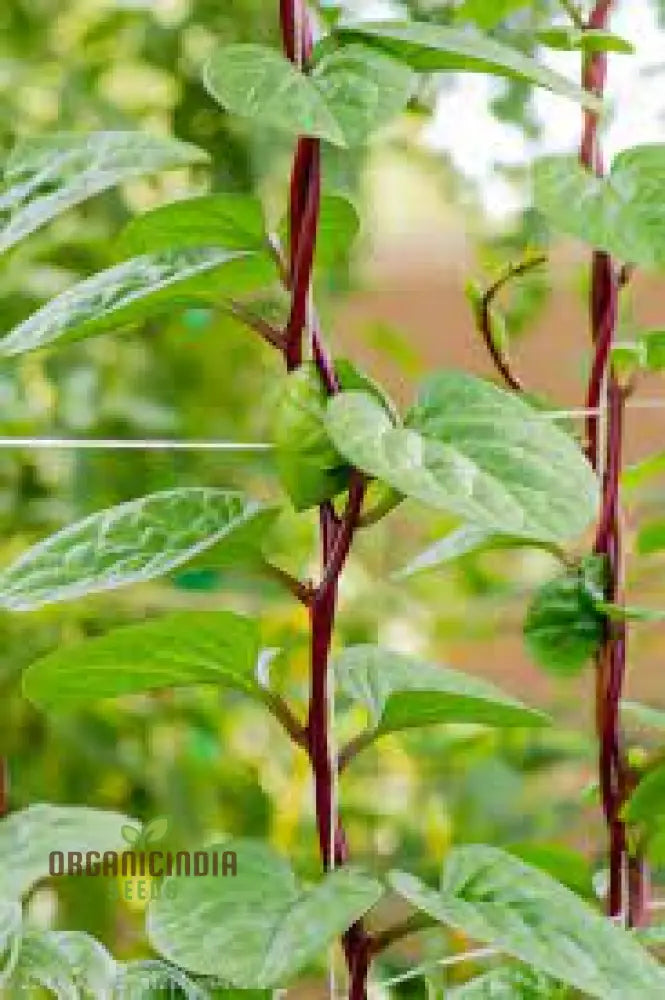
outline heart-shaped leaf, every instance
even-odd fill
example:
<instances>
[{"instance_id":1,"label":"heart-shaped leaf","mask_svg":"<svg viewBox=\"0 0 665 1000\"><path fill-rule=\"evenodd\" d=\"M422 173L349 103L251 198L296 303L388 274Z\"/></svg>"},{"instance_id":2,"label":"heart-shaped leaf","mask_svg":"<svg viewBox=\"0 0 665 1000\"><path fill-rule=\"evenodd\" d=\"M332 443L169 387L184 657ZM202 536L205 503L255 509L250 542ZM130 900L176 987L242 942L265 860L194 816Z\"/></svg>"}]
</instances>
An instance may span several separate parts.
<instances>
[{"instance_id":1,"label":"heart-shaped leaf","mask_svg":"<svg viewBox=\"0 0 665 1000\"><path fill-rule=\"evenodd\" d=\"M255 621L229 612L180 612L152 621L118 628L103 636L70 646L62 647L32 664L23 674L24 695L45 710L66 710L101 699L154 690L205 684L214 684L240 691L260 701L266 700L266 693L255 680L255 669L259 648L258 630ZM148 827L142 833L147 837Z\"/></svg>"},{"instance_id":2,"label":"heart-shaped leaf","mask_svg":"<svg viewBox=\"0 0 665 1000\"><path fill-rule=\"evenodd\" d=\"M130 821L128 817L114 812L82 807L37 804L15 813L0 821L0 857L11 860L0 867L0 897L19 898L30 890L34 884L49 875L49 858L52 852L83 852L127 849L121 830Z\"/></svg>"},{"instance_id":3,"label":"heart-shaped leaf","mask_svg":"<svg viewBox=\"0 0 665 1000\"><path fill-rule=\"evenodd\" d=\"M587 171L572 157L547 158L537 163L534 169L534 203L556 230L579 239L588 245L608 251L620 260L646 267L660 268L665 266L665 143L633 147L619 154L615 159L608 178L600 178Z\"/></svg>"},{"instance_id":4,"label":"heart-shaped leaf","mask_svg":"<svg viewBox=\"0 0 665 1000\"><path fill-rule=\"evenodd\" d=\"M408 496L462 517L470 523L500 533L555 543L579 536L595 517L598 497L597 479L574 441L552 423L551 419L515 396L463 372L442 372L430 378L406 418L406 427L395 427L382 407L367 395L343 392L329 402L326 421L331 440L350 463Z\"/></svg>"},{"instance_id":5,"label":"heart-shaped leaf","mask_svg":"<svg viewBox=\"0 0 665 1000\"><path fill-rule=\"evenodd\" d=\"M388 880L395 891L419 910L476 941L492 946L532 968L599 1000L658 1000L665 988L665 971L627 932L612 923L573 893L543 872L494 847L479 845L470 845L454 849L445 861L440 890L433 890L411 875L401 872L392 872Z\"/></svg>"},{"instance_id":6,"label":"heart-shaped leaf","mask_svg":"<svg viewBox=\"0 0 665 1000\"><path fill-rule=\"evenodd\" d=\"M173 876L165 881L159 898L150 904L147 929L153 946L170 961L191 973L217 976L229 984L244 988L264 988L284 985L306 965L320 958L330 944L371 908L383 895L383 887L372 878L352 868L342 868L328 874L317 884L305 887L299 884L288 863L264 844L246 840L230 841L207 848L208 856L219 855L219 874L197 877ZM224 852L235 852L238 874L222 876Z\"/></svg>"},{"instance_id":7,"label":"heart-shaped leaf","mask_svg":"<svg viewBox=\"0 0 665 1000\"><path fill-rule=\"evenodd\" d=\"M169 138L148 135L138 132L109 131L81 135L62 133L26 140L15 149L5 164L4 187L0 192L0 252L8 249L25 237L68 209L126 180L146 174L206 161L208 155L194 146Z\"/></svg>"},{"instance_id":8,"label":"heart-shaped leaf","mask_svg":"<svg viewBox=\"0 0 665 1000\"><path fill-rule=\"evenodd\" d=\"M12 989L19 995L31 996L36 988L43 988L60 1000L98 1000L108 996L116 974L115 962L103 946L93 938L83 932L45 931L31 930L23 935L17 964L12 977Z\"/></svg>"},{"instance_id":9,"label":"heart-shaped leaf","mask_svg":"<svg viewBox=\"0 0 665 1000\"><path fill-rule=\"evenodd\" d=\"M323 139L340 146L345 146L344 135L322 94L312 80L275 49L253 44L238 44L227 46L213 54L204 68L204 83L209 93L229 112L295 135L306 135Z\"/></svg>"},{"instance_id":10,"label":"heart-shaped leaf","mask_svg":"<svg viewBox=\"0 0 665 1000\"><path fill-rule=\"evenodd\" d=\"M139 997L143 1000L161 1000L165 997L182 996L186 1000L212 1000L212 994L202 985L195 982L181 970L165 962L154 960L132 961L118 968L110 1000L135 1000ZM230 1000L232 991L215 991L214 997L223 1000L228 996ZM250 995L246 1000L255 1000Z\"/></svg>"},{"instance_id":11,"label":"heart-shaped leaf","mask_svg":"<svg viewBox=\"0 0 665 1000\"><path fill-rule=\"evenodd\" d=\"M0 340L0 356L14 356L47 346L57 340L73 341L110 330L125 327L169 310L197 304L214 305L223 294L244 292L270 283L275 277L273 263L263 254L198 247L131 259L82 281L53 299Z\"/></svg>"},{"instance_id":12,"label":"heart-shaped leaf","mask_svg":"<svg viewBox=\"0 0 665 1000\"><path fill-rule=\"evenodd\" d=\"M29 550L0 575L0 607L26 612L40 606L159 577L223 541L230 545L240 539L248 550L257 545L273 514L237 492L201 487L184 487L150 495L94 514L66 528Z\"/></svg>"},{"instance_id":13,"label":"heart-shaped leaf","mask_svg":"<svg viewBox=\"0 0 665 1000\"><path fill-rule=\"evenodd\" d=\"M347 147L362 145L373 132L392 121L403 109L411 96L414 80L413 71L402 62L362 45L349 45L324 57L315 68L312 77L340 128Z\"/></svg>"}]
</instances>

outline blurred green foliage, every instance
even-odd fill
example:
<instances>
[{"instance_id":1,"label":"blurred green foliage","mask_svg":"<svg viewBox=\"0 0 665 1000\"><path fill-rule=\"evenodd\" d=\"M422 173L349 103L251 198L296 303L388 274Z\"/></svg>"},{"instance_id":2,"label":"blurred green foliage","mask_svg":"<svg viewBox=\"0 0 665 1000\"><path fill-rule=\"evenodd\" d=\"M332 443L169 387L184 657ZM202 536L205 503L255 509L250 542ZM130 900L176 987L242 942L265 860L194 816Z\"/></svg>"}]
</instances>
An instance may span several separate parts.
<instances>
[{"instance_id":1,"label":"blurred green foliage","mask_svg":"<svg viewBox=\"0 0 665 1000\"><path fill-rule=\"evenodd\" d=\"M172 581L35 612L0 616L0 751L11 758L11 808L42 800L118 809L145 820L162 814L169 818L169 847L195 843L221 832L265 837L292 856L303 873L317 870L309 768L261 711L238 696L206 691L163 694L104 704L74 716L45 719L17 693L20 670L42 652L165 609L235 607L261 614L265 645L281 651L270 667L276 682L304 709L306 658L305 621L273 585L203 566L178 574ZM182 194L210 190L260 191L277 221L287 182L289 144L262 138L221 112L199 83L200 66L215 45L226 39L264 42L277 37L276 4L260 0L115 0L7 0L0 11L0 145L6 152L17 138L57 129L132 128L170 132L211 152L213 169L138 181L69 213L12 255L0 273L0 314L6 330L59 290L117 261L117 238L132 214ZM434 878L443 852L454 841L483 840L504 845L536 841L601 848L600 819L580 798L595 769L593 741L574 732L507 733L460 727L389 738L357 760L343 780L344 817L355 857L377 868L399 865ZM285 388L279 362L234 321L204 310L187 310L127 331L4 363L0 371L0 435L259 440L269 435L274 399ZM453 526L445 517L409 518L402 510L362 539L341 593L340 641L397 643L442 659L468 658L474 639L497 643L509 666L510 648L498 644L510 623L517 625L530 589L554 571L550 557L539 553L466 556L444 573L396 586L389 576L423 544ZM183 484L244 485L255 493L277 493L270 459L219 454L78 452L0 448L0 560L4 563L32 542L84 514L154 490ZM97 933L119 957L145 953L139 909L72 883L62 892L56 923ZM272 540L277 560L306 575L314 557L312 516L284 513ZM534 134L527 89L510 83L494 104L494 113ZM377 326L374 338L409 377L422 365L407 339ZM528 218L521 231L482 248L480 259L494 267L534 241ZM544 298L543 278L538 276L513 304L516 329ZM408 4L417 16L448 22L459 5L428 2ZM548 17L553 4L502 4L518 21ZM328 165L336 186L357 187L357 165L341 174L333 161ZM339 738L356 730L360 720L339 704ZM414 962L408 949L386 961L386 969ZM329 287L345 287L345 268L327 277ZM439 955L443 943L437 938L424 946Z\"/></svg>"}]
</instances>

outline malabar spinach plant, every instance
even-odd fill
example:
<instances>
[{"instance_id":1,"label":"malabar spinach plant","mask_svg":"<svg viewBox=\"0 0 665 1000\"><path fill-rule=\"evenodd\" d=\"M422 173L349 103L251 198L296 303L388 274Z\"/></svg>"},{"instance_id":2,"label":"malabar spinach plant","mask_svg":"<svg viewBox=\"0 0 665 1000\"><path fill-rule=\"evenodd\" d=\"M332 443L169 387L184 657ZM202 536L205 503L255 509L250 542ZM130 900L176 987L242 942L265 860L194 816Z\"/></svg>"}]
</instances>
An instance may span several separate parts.
<instances>
[{"instance_id":1,"label":"malabar spinach plant","mask_svg":"<svg viewBox=\"0 0 665 1000\"><path fill-rule=\"evenodd\" d=\"M472 955L490 962L490 971L449 992L459 1000L487 997L655 998L664 995L665 973L632 931L607 918L545 870L491 845L458 845L447 854L437 889L402 870L378 876L355 865L336 780L376 739L416 727L455 723L511 728L546 726L547 717L484 681L374 645L334 648L338 586L356 539L407 499L460 518L463 527L413 564L431 565L481 547L534 546L556 554L563 571L536 594L524 627L528 648L547 669L568 675L595 663L601 800L609 831L609 915L635 928L648 913L646 859L662 840L660 809L665 773L659 756L637 768L622 744L619 723L628 620L658 615L624 605L620 496L624 407L643 370L663 367L663 333L646 332L633 342L616 344L618 301L636 266L659 266L665 257L661 200L665 145L626 150L605 177L599 143L607 53L627 48L609 29L610 2L598 3L590 13L564 2L570 24L542 30L539 44L582 50L583 86L579 88L523 53L516 39L422 21L342 22L316 41L311 14L300 0L280 0L281 50L250 44L229 45L214 53L202 72L206 88L226 112L248 120L255 128L292 137L294 152L284 224L272 233L258 198L217 192L167 204L134 219L122 237L123 260L71 287L2 338L4 359L127 326L188 303L208 304L232 314L284 359L273 439L284 504L318 514L320 567L315 580L300 580L270 561L269 539L277 508L236 491L194 485L140 497L72 524L28 551L0 574L0 604L16 613L160 577L202 556L245 564L279 582L301 607L310 649L307 715L304 719L266 679L258 621L228 610L173 613L56 650L31 665L24 674L24 694L47 712L71 711L93 700L193 685L209 685L242 694L267 710L310 763L321 875L314 884L301 880L288 861L262 842L233 840L207 846L207 852L237 852L236 878L172 876L147 911L147 935L159 958L123 965L83 932L34 931L22 919L22 904L48 872L51 851L120 851L132 818L82 807L35 805L0 822L0 947L3 981L16 995L35 984L62 997L159 995L165 988L196 998L288 987L340 942L352 1000L364 998L383 952L404 937L438 928L481 946ZM592 245L592 349L585 441L570 436L556 412L527 396L506 350L497 298L503 287L545 261L541 253L516 262L486 290L471 291L475 317L504 386L457 371L432 372L402 415L381 387L352 363L330 353L315 304L316 266L354 238L359 221L353 204L326 185L326 157L350 155L399 114L414 94L418 74L449 71L486 73L550 89L584 109L581 157L540 162L535 171L536 206L554 226ZM5 163L0 246L5 251L71 207L131 177L206 162L202 151L174 140L127 131L25 140ZM338 748L330 719L335 688L365 709L367 726ZM282 324L257 305L278 288L289 300ZM634 704L629 710L661 729L659 714ZM398 899L405 918L390 921L384 903ZM492 3L475 2L477 20L491 19Z\"/></svg>"}]
</instances>

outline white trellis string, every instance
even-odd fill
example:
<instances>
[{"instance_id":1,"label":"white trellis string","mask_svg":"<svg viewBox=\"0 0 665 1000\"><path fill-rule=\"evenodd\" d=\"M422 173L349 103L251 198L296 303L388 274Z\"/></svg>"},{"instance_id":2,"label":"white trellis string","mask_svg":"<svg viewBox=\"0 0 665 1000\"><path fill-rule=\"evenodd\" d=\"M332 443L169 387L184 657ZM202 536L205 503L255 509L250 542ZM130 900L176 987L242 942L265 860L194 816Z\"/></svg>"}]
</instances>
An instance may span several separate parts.
<instances>
[{"instance_id":1,"label":"white trellis string","mask_svg":"<svg viewBox=\"0 0 665 1000\"><path fill-rule=\"evenodd\" d=\"M606 413L608 408L606 404L601 406L593 408L582 408L560 409L551 411L547 410L539 411L543 417L554 419L578 418L582 419L588 416L602 416ZM641 410L660 409L665 408L665 398L649 398L641 399L638 398L634 399L628 399L625 404L628 409Z\"/></svg>"},{"instance_id":2,"label":"white trellis string","mask_svg":"<svg viewBox=\"0 0 665 1000\"><path fill-rule=\"evenodd\" d=\"M265 442L233 442L210 440L140 439L49 438L12 436L0 437L0 449L5 448L9 449L34 448L49 450L68 450L189 451L244 452L264 452L274 449L274 444Z\"/></svg>"},{"instance_id":3,"label":"white trellis string","mask_svg":"<svg viewBox=\"0 0 665 1000\"><path fill-rule=\"evenodd\" d=\"M372 984L371 991L378 992L425 974L433 969L452 966L464 963L477 961L495 957L500 954L500 950L489 946L467 952L445 957L434 962L425 963L387 980ZM654 912L665 910L665 899L650 903L649 910ZM619 915L609 920L613 923L620 924L623 916Z\"/></svg>"},{"instance_id":4,"label":"white trellis string","mask_svg":"<svg viewBox=\"0 0 665 1000\"><path fill-rule=\"evenodd\" d=\"M499 949L492 947L482 947L468 952L447 956L441 959L423 964L389 979L373 984L373 990L382 990L421 976L436 968L449 967L459 964L496 957L500 953Z\"/></svg>"},{"instance_id":5,"label":"white trellis string","mask_svg":"<svg viewBox=\"0 0 665 1000\"><path fill-rule=\"evenodd\" d=\"M295 0L293 7L294 19L294 49L296 64L298 68L302 70L304 62L304 54L305 40L304 36L305 20L305 16L303 6L303 0Z\"/></svg>"},{"instance_id":6,"label":"white trellis string","mask_svg":"<svg viewBox=\"0 0 665 1000\"><path fill-rule=\"evenodd\" d=\"M0 436L0 449L35 448L49 450L87 450L206 451L248 453L274 450L274 444L269 442L236 442L213 440L195 440L160 439L72 438L17 436ZM607 409L606 405L596 408L575 408L535 412L544 418L555 420L560 419L582 419L590 415L603 415ZM629 399L625 405L630 409L640 410L665 409L665 399Z\"/></svg>"}]
</instances>

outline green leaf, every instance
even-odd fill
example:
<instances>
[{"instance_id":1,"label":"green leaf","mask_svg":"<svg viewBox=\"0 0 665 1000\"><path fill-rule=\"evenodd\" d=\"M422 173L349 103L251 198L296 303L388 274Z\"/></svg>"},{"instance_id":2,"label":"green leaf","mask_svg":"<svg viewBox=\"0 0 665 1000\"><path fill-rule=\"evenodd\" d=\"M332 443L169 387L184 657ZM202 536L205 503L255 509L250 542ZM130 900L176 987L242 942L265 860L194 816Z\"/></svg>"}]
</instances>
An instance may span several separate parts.
<instances>
[{"instance_id":1,"label":"green leaf","mask_svg":"<svg viewBox=\"0 0 665 1000\"><path fill-rule=\"evenodd\" d=\"M564 1000L567 995L560 985L532 970L527 969L503 967L494 969L447 993L446 1000Z\"/></svg>"},{"instance_id":2,"label":"green leaf","mask_svg":"<svg viewBox=\"0 0 665 1000\"><path fill-rule=\"evenodd\" d=\"M49 855L53 852L75 852L124 850L126 846L120 830L131 819L118 813L88 808L43 804L37 803L0 821L0 857L12 860L0 868L0 897L18 898L30 891L34 884L49 875Z\"/></svg>"},{"instance_id":3,"label":"green leaf","mask_svg":"<svg viewBox=\"0 0 665 1000\"><path fill-rule=\"evenodd\" d=\"M258 628L253 620L228 612L177 612L155 620L117 628L105 635L76 644L63 646L29 666L23 675L24 695L45 710L71 709L98 700L153 690L205 684L213 684L237 690L262 701L266 695L254 677L259 648Z\"/></svg>"},{"instance_id":4,"label":"green leaf","mask_svg":"<svg viewBox=\"0 0 665 1000\"><path fill-rule=\"evenodd\" d=\"M654 818L654 824L646 830L647 834L640 843L646 859L654 869L662 869L665 865L665 819L661 815ZM641 833L645 832L643 827Z\"/></svg>"},{"instance_id":5,"label":"green leaf","mask_svg":"<svg viewBox=\"0 0 665 1000\"><path fill-rule=\"evenodd\" d=\"M325 267L333 266L346 257L360 230L360 219L357 207L345 195L338 193L324 193L322 197L316 244L316 264Z\"/></svg>"},{"instance_id":6,"label":"green leaf","mask_svg":"<svg viewBox=\"0 0 665 1000\"><path fill-rule=\"evenodd\" d=\"M611 620L622 621L628 621L646 623L658 623L665 622L665 611L654 609L623 605L619 605L603 601L596 601L595 604L596 609Z\"/></svg>"},{"instance_id":7,"label":"green leaf","mask_svg":"<svg viewBox=\"0 0 665 1000\"><path fill-rule=\"evenodd\" d=\"M647 829L655 826L665 817L665 763L653 768L642 778L624 806L622 812L622 816L627 823L644 825Z\"/></svg>"},{"instance_id":8,"label":"green leaf","mask_svg":"<svg viewBox=\"0 0 665 1000\"><path fill-rule=\"evenodd\" d=\"M377 881L352 868L341 868L327 875L313 887L300 885L288 863L264 844L247 840L230 840L207 849L207 853L220 855L219 867L222 872L223 852L237 852L237 872L235 876L171 877L164 882L160 897L149 906L148 931L152 946L170 961L192 973L218 976L229 984L244 988L263 988L285 985L305 966L320 958L330 943L343 933L381 898L384 889Z\"/></svg>"},{"instance_id":9,"label":"green leaf","mask_svg":"<svg viewBox=\"0 0 665 1000\"><path fill-rule=\"evenodd\" d=\"M286 376L285 390L281 392L273 429L276 463L281 481L296 510L306 510L341 493L347 484L351 468L331 442L325 420L328 395L314 363L307 363ZM360 388L372 394L390 414L394 408L379 386L370 378L345 359L335 361L336 374L343 389Z\"/></svg>"},{"instance_id":10,"label":"green leaf","mask_svg":"<svg viewBox=\"0 0 665 1000\"><path fill-rule=\"evenodd\" d=\"M445 668L432 665L410 656L369 645L349 646L335 658L333 666L341 689L348 697L363 704L369 712L374 737L406 729L445 723L466 723L505 727L529 727L546 725L548 720L544 714L523 704L484 680Z\"/></svg>"},{"instance_id":11,"label":"green leaf","mask_svg":"<svg viewBox=\"0 0 665 1000\"><path fill-rule=\"evenodd\" d=\"M665 730L665 710L653 708L636 702L626 700L622 700L621 705L621 713L632 725L645 728L651 728L659 730Z\"/></svg>"},{"instance_id":12,"label":"green leaf","mask_svg":"<svg viewBox=\"0 0 665 1000\"><path fill-rule=\"evenodd\" d=\"M646 350L644 344L640 341L632 342L622 341L613 345L610 352L610 360L613 373L620 381L626 384L640 371L646 366Z\"/></svg>"},{"instance_id":13,"label":"green leaf","mask_svg":"<svg viewBox=\"0 0 665 1000\"><path fill-rule=\"evenodd\" d=\"M525 843L512 845L507 848L509 852L524 862L545 872L583 898L593 901L597 898L593 884L593 872L587 859L579 852L560 844Z\"/></svg>"},{"instance_id":14,"label":"green leaf","mask_svg":"<svg viewBox=\"0 0 665 1000\"><path fill-rule=\"evenodd\" d=\"M523 537L500 534L476 525L469 524L462 526L434 543L416 557L394 576L397 580L406 579L421 572L438 568L464 556L488 550L506 550L530 547L543 548L552 553L552 547L537 539L530 539Z\"/></svg>"},{"instance_id":15,"label":"green leaf","mask_svg":"<svg viewBox=\"0 0 665 1000\"><path fill-rule=\"evenodd\" d=\"M579 673L590 660L601 643L604 635L604 618L589 592L579 571L575 569L545 584L536 594L529 607L524 626L524 635L527 648L533 659L546 670L556 675L573 676Z\"/></svg>"},{"instance_id":16,"label":"green leaf","mask_svg":"<svg viewBox=\"0 0 665 1000\"><path fill-rule=\"evenodd\" d=\"M466 555L484 550L493 547L500 536L486 528L471 524L466 524L451 532L431 545L412 560L402 569L395 574L395 578L399 580L405 579L424 571L438 568ZM519 544L525 544L523 538Z\"/></svg>"},{"instance_id":17,"label":"green leaf","mask_svg":"<svg viewBox=\"0 0 665 1000\"><path fill-rule=\"evenodd\" d=\"M79 340L95 334L128 326L165 311L197 304L216 304L223 293L237 293L271 283L275 276L274 267L267 257L251 253L200 247L131 259L84 280L53 299L0 340L0 356L14 356L45 347L57 340Z\"/></svg>"},{"instance_id":18,"label":"green leaf","mask_svg":"<svg viewBox=\"0 0 665 1000\"><path fill-rule=\"evenodd\" d=\"M555 229L579 239L588 245L608 251L620 260L642 266L659 268L665 266L665 143L633 147L619 154L615 159L609 177L600 178L586 171L573 157L545 158L534 166L534 203Z\"/></svg>"},{"instance_id":19,"label":"green leaf","mask_svg":"<svg viewBox=\"0 0 665 1000\"><path fill-rule=\"evenodd\" d=\"M470 28L447 27L428 22L397 21L373 21L341 24L335 30L334 35L344 43L359 40L366 44L371 44L422 72L450 71L487 73L526 81L576 101L593 110L599 111L603 107L597 98L518 50Z\"/></svg>"},{"instance_id":20,"label":"green leaf","mask_svg":"<svg viewBox=\"0 0 665 1000\"><path fill-rule=\"evenodd\" d=\"M472 845L453 849L444 865L440 890L433 890L413 876L402 872L392 872L388 880L394 890L418 909L475 941L495 947L537 971L569 985L599 1000L658 1000L665 990L665 973L627 932L611 923L572 892L547 875L495 847Z\"/></svg>"},{"instance_id":21,"label":"green leaf","mask_svg":"<svg viewBox=\"0 0 665 1000\"><path fill-rule=\"evenodd\" d=\"M347 146L351 147L363 144L371 133L390 123L405 107L413 91L414 81L413 71L403 63L363 45L349 45L323 57L312 73L312 78L340 128Z\"/></svg>"},{"instance_id":22,"label":"green leaf","mask_svg":"<svg viewBox=\"0 0 665 1000\"><path fill-rule=\"evenodd\" d=\"M665 943L665 924L658 924L645 927L635 928L633 933L639 942L645 947L661 948Z\"/></svg>"},{"instance_id":23,"label":"green leaf","mask_svg":"<svg viewBox=\"0 0 665 1000\"><path fill-rule=\"evenodd\" d=\"M22 912L21 905L17 902L5 899L0 899L0 988L2 988L13 971L17 960L20 944L22 925ZM0 880L4 877L0 873Z\"/></svg>"},{"instance_id":24,"label":"green leaf","mask_svg":"<svg viewBox=\"0 0 665 1000\"><path fill-rule=\"evenodd\" d=\"M345 358L336 358L335 363L335 369L339 382L341 390L345 392L363 392L373 397L383 408L393 422L397 424L399 420L399 415L396 407L383 387L374 379L350 360Z\"/></svg>"},{"instance_id":25,"label":"green leaf","mask_svg":"<svg viewBox=\"0 0 665 1000\"><path fill-rule=\"evenodd\" d=\"M610 52L622 54L633 54L635 50L633 45L625 39L607 30L586 28L582 30L573 26L553 26L546 28L542 28L527 37L535 39L539 44L553 49L567 51L581 50L585 52Z\"/></svg>"},{"instance_id":26,"label":"green leaf","mask_svg":"<svg viewBox=\"0 0 665 1000\"><path fill-rule=\"evenodd\" d=\"M203 986L195 982L179 969L165 962L155 960L131 961L118 969L111 1000L146 1000L153 997L157 1000L167 997L182 996L187 1000L210 1000L211 996ZM224 991L220 996L225 996L228 991Z\"/></svg>"},{"instance_id":27,"label":"green leaf","mask_svg":"<svg viewBox=\"0 0 665 1000\"><path fill-rule=\"evenodd\" d=\"M330 442L324 420L327 397L327 392L313 363L308 363L287 375L274 423L274 437L276 462L281 481L296 510L305 510L339 494L347 482L350 470L348 464Z\"/></svg>"},{"instance_id":28,"label":"green leaf","mask_svg":"<svg viewBox=\"0 0 665 1000\"><path fill-rule=\"evenodd\" d=\"M665 517L660 519L652 520L640 526L637 534L636 543L636 550L641 555L650 555L665 550Z\"/></svg>"},{"instance_id":29,"label":"green leaf","mask_svg":"<svg viewBox=\"0 0 665 1000\"><path fill-rule=\"evenodd\" d=\"M469 523L499 533L556 542L579 536L595 517L598 494L597 480L575 443L547 417L513 395L465 373L444 372L429 378L406 419L406 427L395 428L382 407L368 396L356 393L342 393L329 402L326 423L333 442L350 463L408 496L466 519Z\"/></svg>"},{"instance_id":30,"label":"green leaf","mask_svg":"<svg viewBox=\"0 0 665 1000\"><path fill-rule=\"evenodd\" d=\"M189 198L163 205L133 219L124 230L120 242L123 252L129 255L153 253L190 247L220 247L230 250L260 250L266 248L267 236L261 201L253 195L225 193Z\"/></svg>"},{"instance_id":31,"label":"green leaf","mask_svg":"<svg viewBox=\"0 0 665 1000\"><path fill-rule=\"evenodd\" d=\"M17 611L26 611L48 604L157 578L220 543L231 546L242 540L241 548L257 545L272 516L272 511L236 492L202 487L184 487L149 495L94 514L66 528L30 549L0 575L0 606Z\"/></svg>"},{"instance_id":32,"label":"green leaf","mask_svg":"<svg viewBox=\"0 0 665 1000\"><path fill-rule=\"evenodd\" d=\"M462 4L456 11L456 21L471 21L484 30L489 30L495 27L517 10L528 5L531 0L463 0Z\"/></svg>"},{"instance_id":33,"label":"green leaf","mask_svg":"<svg viewBox=\"0 0 665 1000\"><path fill-rule=\"evenodd\" d=\"M645 353L645 367L652 372L661 372L665 370L665 330L650 330L641 334L640 341L643 346Z\"/></svg>"},{"instance_id":34,"label":"green leaf","mask_svg":"<svg viewBox=\"0 0 665 1000\"><path fill-rule=\"evenodd\" d=\"M665 452L652 454L646 459L625 469L622 476L622 486L627 490L636 490L642 487L652 479L665 475Z\"/></svg>"},{"instance_id":35,"label":"green leaf","mask_svg":"<svg viewBox=\"0 0 665 1000\"><path fill-rule=\"evenodd\" d=\"M41 987L61 1000L97 1000L101 997L106 997L115 977L115 962L103 946L93 938L82 932L35 931L26 931L22 939L18 961L12 980L12 987L16 994L31 996L36 987Z\"/></svg>"},{"instance_id":36,"label":"green leaf","mask_svg":"<svg viewBox=\"0 0 665 1000\"><path fill-rule=\"evenodd\" d=\"M229 112L294 135L306 135L323 139L340 146L345 146L344 134L321 93L310 77L304 74L276 50L255 44L236 44L219 49L205 65L203 79L207 90L216 101Z\"/></svg>"},{"instance_id":37,"label":"green leaf","mask_svg":"<svg viewBox=\"0 0 665 1000\"><path fill-rule=\"evenodd\" d=\"M170 138L146 135L138 132L109 131L80 135L62 133L26 140L17 147L6 162L4 174L5 186L0 192L0 252L6 250L66 210L118 184L135 177L168 169L182 167L207 160L207 154L193 146Z\"/></svg>"},{"instance_id":38,"label":"green leaf","mask_svg":"<svg viewBox=\"0 0 665 1000\"><path fill-rule=\"evenodd\" d=\"M335 266L349 254L350 248L360 229L360 219L357 208L345 195L338 193L324 193L322 197L316 244L316 266L326 268ZM288 221L285 217L281 222L279 228L280 238L285 245L288 238Z\"/></svg>"}]
</instances>

